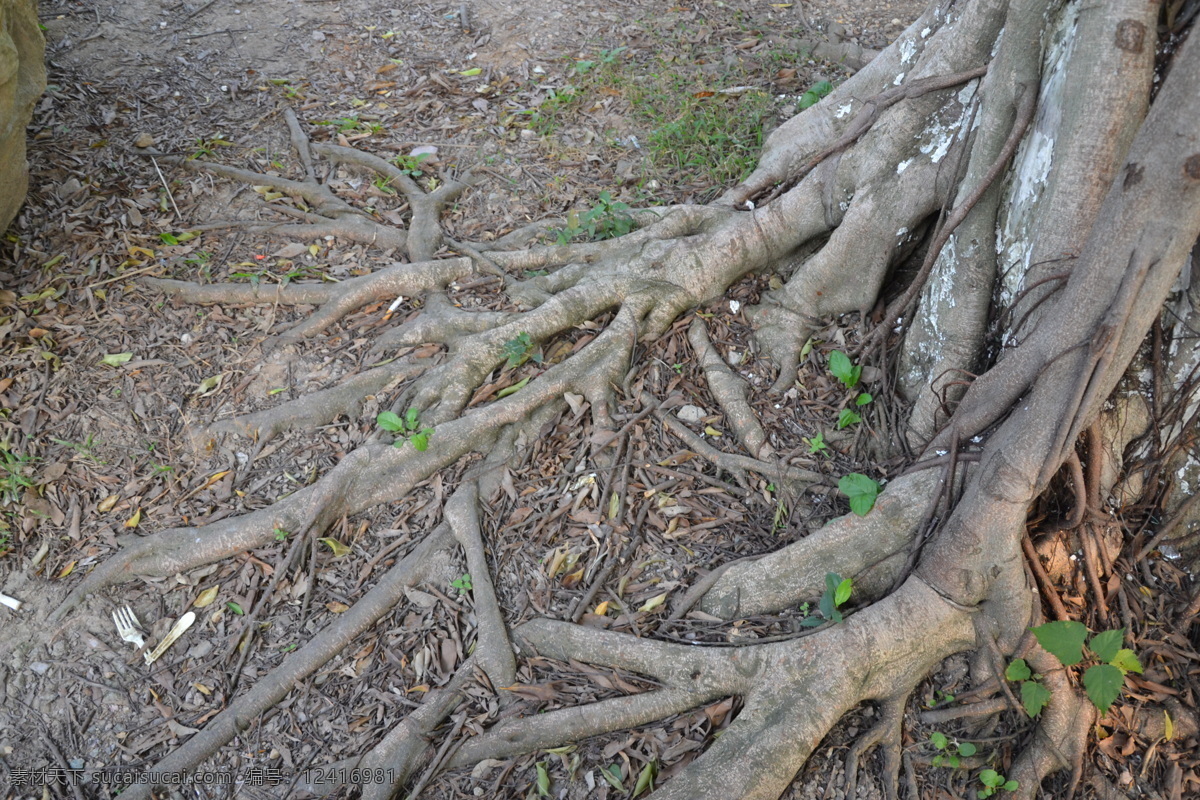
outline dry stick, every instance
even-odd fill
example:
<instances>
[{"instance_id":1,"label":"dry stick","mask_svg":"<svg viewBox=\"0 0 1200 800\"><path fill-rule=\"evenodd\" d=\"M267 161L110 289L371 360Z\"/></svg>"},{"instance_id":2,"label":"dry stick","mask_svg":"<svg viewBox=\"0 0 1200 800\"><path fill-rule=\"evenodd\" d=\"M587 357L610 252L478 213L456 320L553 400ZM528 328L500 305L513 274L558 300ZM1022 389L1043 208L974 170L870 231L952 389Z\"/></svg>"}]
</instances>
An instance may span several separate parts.
<instances>
[{"instance_id":1,"label":"dry stick","mask_svg":"<svg viewBox=\"0 0 1200 800\"><path fill-rule=\"evenodd\" d=\"M1181 505L1176 512L1160 529L1155 535L1137 554L1135 561L1141 561L1157 549L1164 540L1169 540L1177 528L1181 526L1188 516L1200 497L1200 492L1195 492Z\"/></svg>"},{"instance_id":2,"label":"dry stick","mask_svg":"<svg viewBox=\"0 0 1200 800\"><path fill-rule=\"evenodd\" d=\"M897 88L889 88L866 100L864 108L850 121L844 134L834 143L813 156L788 180L773 189L759 201L759 205L764 205L794 187L810 172L827 158L845 150L871 129L882 113L902 100L915 99L932 92L952 88L987 74L989 64L963 72L921 79Z\"/></svg>"},{"instance_id":3,"label":"dry stick","mask_svg":"<svg viewBox=\"0 0 1200 800\"><path fill-rule=\"evenodd\" d=\"M461 731L467 715L463 712L457 715L453 729L445 738L437 753L408 796L408 800L415 800L419 797L421 792L436 773L449 755L450 749Z\"/></svg>"},{"instance_id":4,"label":"dry stick","mask_svg":"<svg viewBox=\"0 0 1200 800\"><path fill-rule=\"evenodd\" d=\"M157 173L162 183L173 208L176 213L177 219L182 220L183 218L174 200L173 195L158 164L157 159L152 157L151 159Z\"/></svg>"},{"instance_id":5,"label":"dry stick","mask_svg":"<svg viewBox=\"0 0 1200 800\"><path fill-rule=\"evenodd\" d=\"M608 579L617 565L623 564L631 557L641 542L644 522L651 504L647 499L639 512L629 541L615 559L610 559L597 574L585 592L579 597L570 615L571 622L578 623L593 599ZM669 489L677 481L669 481L661 485L661 490Z\"/></svg>"},{"instance_id":6,"label":"dry stick","mask_svg":"<svg viewBox=\"0 0 1200 800\"><path fill-rule=\"evenodd\" d=\"M1049 577L1044 568L1029 536L1027 531L1022 537L1022 548L1027 562L1037 581L1041 595L1046 599L1054 613L1055 619L1059 621L1066 621L1071 619Z\"/></svg>"},{"instance_id":7,"label":"dry stick","mask_svg":"<svg viewBox=\"0 0 1200 800\"><path fill-rule=\"evenodd\" d=\"M1017 115L1012 128L997 157L978 184L964 200L952 210L930 246L924 261L909 287L887 313L884 320L869 335L862 349L864 353L870 348L881 345L900 317L908 314L908 309L917 299L941 251L953 233L1005 169L1020 143L1028 126L1032 120L1036 106L1037 91L1025 86L1019 99Z\"/></svg>"},{"instance_id":8,"label":"dry stick","mask_svg":"<svg viewBox=\"0 0 1200 800\"><path fill-rule=\"evenodd\" d=\"M313 524L311 519L296 536L293 541L283 564L277 567L266 589L245 619L242 631L234 640L232 648L237 648L241 643L241 653L232 675L228 695L235 695L240 678L241 671L250 652L256 626L255 624L261 611L267 604L283 576L287 574L301 549L308 540Z\"/></svg>"}]
</instances>

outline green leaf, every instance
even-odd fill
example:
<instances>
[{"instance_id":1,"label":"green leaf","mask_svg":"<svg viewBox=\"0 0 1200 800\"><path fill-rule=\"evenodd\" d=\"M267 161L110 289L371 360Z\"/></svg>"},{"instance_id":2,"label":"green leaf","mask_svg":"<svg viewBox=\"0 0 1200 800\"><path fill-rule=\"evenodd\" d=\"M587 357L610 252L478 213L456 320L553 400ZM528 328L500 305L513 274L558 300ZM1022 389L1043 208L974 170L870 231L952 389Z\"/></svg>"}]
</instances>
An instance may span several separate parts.
<instances>
[{"instance_id":1,"label":"green leaf","mask_svg":"<svg viewBox=\"0 0 1200 800\"><path fill-rule=\"evenodd\" d=\"M1084 673L1083 682L1087 696L1102 713L1106 713L1119 694L1123 684L1124 676L1121 670L1115 666L1107 664L1100 664L1088 668Z\"/></svg>"},{"instance_id":2,"label":"green leaf","mask_svg":"<svg viewBox=\"0 0 1200 800\"><path fill-rule=\"evenodd\" d=\"M613 764L606 768L602 768L600 771L601 776L612 786L617 790L623 792L624 788L621 778L621 769L619 764Z\"/></svg>"},{"instance_id":3,"label":"green leaf","mask_svg":"<svg viewBox=\"0 0 1200 800\"><path fill-rule=\"evenodd\" d=\"M958 751L960 755L967 757L975 755L977 751L977 747L973 743L967 742L963 742L958 745Z\"/></svg>"},{"instance_id":4,"label":"green leaf","mask_svg":"<svg viewBox=\"0 0 1200 800\"><path fill-rule=\"evenodd\" d=\"M843 409L840 413L836 426L839 431L850 425L856 424L862 421L861 416L855 412L849 409Z\"/></svg>"},{"instance_id":5,"label":"green leaf","mask_svg":"<svg viewBox=\"0 0 1200 800\"><path fill-rule=\"evenodd\" d=\"M1113 658L1109 660L1109 663L1121 670L1123 673L1134 672L1141 674L1143 672L1143 668L1134 651L1127 649L1120 649Z\"/></svg>"},{"instance_id":6,"label":"green leaf","mask_svg":"<svg viewBox=\"0 0 1200 800\"><path fill-rule=\"evenodd\" d=\"M409 408L406 412L404 420L406 429L411 431L416 430L418 426L419 410L415 408Z\"/></svg>"},{"instance_id":7,"label":"green leaf","mask_svg":"<svg viewBox=\"0 0 1200 800\"><path fill-rule=\"evenodd\" d=\"M868 477L858 473L851 473L841 478L838 485L840 491L848 497L851 511L859 516L866 516L873 507L876 498L880 490L880 485Z\"/></svg>"},{"instance_id":8,"label":"green leaf","mask_svg":"<svg viewBox=\"0 0 1200 800\"><path fill-rule=\"evenodd\" d=\"M856 400L856 406L862 406L867 405L873 401L873 396L869 393L864 392L860 393Z\"/></svg>"},{"instance_id":9,"label":"green leaf","mask_svg":"<svg viewBox=\"0 0 1200 800\"><path fill-rule=\"evenodd\" d=\"M834 603L835 607L840 606L849 600L852 590L852 579L846 578L839 583L834 594Z\"/></svg>"},{"instance_id":10,"label":"green leaf","mask_svg":"<svg viewBox=\"0 0 1200 800\"><path fill-rule=\"evenodd\" d=\"M840 575L829 571L825 576L825 584L826 594L832 595L836 594L837 589L842 579Z\"/></svg>"},{"instance_id":11,"label":"green leaf","mask_svg":"<svg viewBox=\"0 0 1200 800\"><path fill-rule=\"evenodd\" d=\"M812 86L810 90L821 97L828 95L833 89L832 83L828 81L820 81Z\"/></svg>"},{"instance_id":12,"label":"green leaf","mask_svg":"<svg viewBox=\"0 0 1200 800\"><path fill-rule=\"evenodd\" d=\"M818 607L821 614L827 619L832 619L836 610L833 604L833 599L831 595L827 593L820 597Z\"/></svg>"},{"instance_id":13,"label":"green leaf","mask_svg":"<svg viewBox=\"0 0 1200 800\"><path fill-rule=\"evenodd\" d=\"M528 384L530 380L530 375L522 379L522 380L499 391L496 396L499 399L515 393Z\"/></svg>"},{"instance_id":14,"label":"green leaf","mask_svg":"<svg viewBox=\"0 0 1200 800\"><path fill-rule=\"evenodd\" d=\"M477 75L481 74L482 70L481 68L472 68L459 72L460 75L467 77L477 76Z\"/></svg>"},{"instance_id":15,"label":"green leaf","mask_svg":"<svg viewBox=\"0 0 1200 800\"><path fill-rule=\"evenodd\" d=\"M1107 631L1094 635L1088 643L1088 647L1101 662L1111 663L1121 648L1124 637L1124 627L1114 630Z\"/></svg>"},{"instance_id":16,"label":"green leaf","mask_svg":"<svg viewBox=\"0 0 1200 800\"><path fill-rule=\"evenodd\" d=\"M1020 681L1029 679L1032 673L1028 665L1024 659L1018 658L1009 664L1005 671L1005 678L1010 681Z\"/></svg>"},{"instance_id":17,"label":"green leaf","mask_svg":"<svg viewBox=\"0 0 1200 800\"><path fill-rule=\"evenodd\" d=\"M1055 621L1031 629L1041 646L1048 652L1055 656L1065 666L1071 666L1080 663L1083 657L1082 648L1087 635L1087 629L1083 624L1075 621Z\"/></svg>"},{"instance_id":18,"label":"green leaf","mask_svg":"<svg viewBox=\"0 0 1200 800\"><path fill-rule=\"evenodd\" d=\"M996 770L990 769L986 769L980 772L979 778L980 782L989 787L997 787L1003 784L1004 779Z\"/></svg>"},{"instance_id":19,"label":"green leaf","mask_svg":"<svg viewBox=\"0 0 1200 800\"><path fill-rule=\"evenodd\" d=\"M174 235L170 233L161 233L160 238L163 243L170 245L178 245L180 242L178 238Z\"/></svg>"},{"instance_id":20,"label":"green leaf","mask_svg":"<svg viewBox=\"0 0 1200 800\"><path fill-rule=\"evenodd\" d=\"M1022 704L1030 717L1036 717L1051 699L1051 693L1047 688L1037 681L1028 680L1021 683L1021 696Z\"/></svg>"},{"instance_id":21,"label":"green leaf","mask_svg":"<svg viewBox=\"0 0 1200 800\"><path fill-rule=\"evenodd\" d=\"M824 620L814 616L810 616L800 621L801 627L816 627L823 624Z\"/></svg>"},{"instance_id":22,"label":"green leaf","mask_svg":"<svg viewBox=\"0 0 1200 800\"><path fill-rule=\"evenodd\" d=\"M1016 791L1019 787L1019 782L1015 780L1008 780L1003 784L1002 789L1009 792Z\"/></svg>"},{"instance_id":23,"label":"green leaf","mask_svg":"<svg viewBox=\"0 0 1200 800\"><path fill-rule=\"evenodd\" d=\"M536 783L539 796L549 796L550 780L544 762L538 762L536 765Z\"/></svg>"},{"instance_id":24,"label":"green leaf","mask_svg":"<svg viewBox=\"0 0 1200 800\"><path fill-rule=\"evenodd\" d=\"M804 92L798 104L799 109L804 110L814 105L819 102L820 96L811 90Z\"/></svg>"},{"instance_id":25,"label":"green leaf","mask_svg":"<svg viewBox=\"0 0 1200 800\"><path fill-rule=\"evenodd\" d=\"M402 419L392 411L385 411L378 414L376 420L379 427L392 432L399 432L404 430L404 424Z\"/></svg>"},{"instance_id":26,"label":"green leaf","mask_svg":"<svg viewBox=\"0 0 1200 800\"><path fill-rule=\"evenodd\" d=\"M106 354L101 360L101 362L107 365L116 367L126 363L131 360L133 354L130 351L125 353L118 353Z\"/></svg>"},{"instance_id":27,"label":"green leaf","mask_svg":"<svg viewBox=\"0 0 1200 800\"><path fill-rule=\"evenodd\" d=\"M653 791L653 782L657 772L656 762L650 760L642 769L638 775L633 794L635 797L647 789Z\"/></svg>"},{"instance_id":28,"label":"green leaf","mask_svg":"<svg viewBox=\"0 0 1200 800\"><path fill-rule=\"evenodd\" d=\"M245 613L241 606L235 602L231 601L226 604L227 608L235 614L241 616Z\"/></svg>"},{"instance_id":29,"label":"green leaf","mask_svg":"<svg viewBox=\"0 0 1200 800\"><path fill-rule=\"evenodd\" d=\"M948 745L948 738L943 733L935 731L930 736L930 740L937 749L941 750L945 750Z\"/></svg>"},{"instance_id":30,"label":"green leaf","mask_svg":"<svg viewBox=\"0 0 1200 800\"><path fill-rule=\"evenodd\" d=\"M429 428L409 437L409 440L417 451L424 452L428 449L429 441L429 436L432 432Z\"/></svg>"},{"instance_id":31,"label":"green leaf","mask_svg":"<svg viewBox=\"0 0 1200 800\"><path fill-rule=\"evenodd\" d=\"M828 361L829 371L848 389L852 389L858 382L861 372L861 366L854 366L848 356L842 352L834 350L830 355Z\"/></svg>"}]
</instances>

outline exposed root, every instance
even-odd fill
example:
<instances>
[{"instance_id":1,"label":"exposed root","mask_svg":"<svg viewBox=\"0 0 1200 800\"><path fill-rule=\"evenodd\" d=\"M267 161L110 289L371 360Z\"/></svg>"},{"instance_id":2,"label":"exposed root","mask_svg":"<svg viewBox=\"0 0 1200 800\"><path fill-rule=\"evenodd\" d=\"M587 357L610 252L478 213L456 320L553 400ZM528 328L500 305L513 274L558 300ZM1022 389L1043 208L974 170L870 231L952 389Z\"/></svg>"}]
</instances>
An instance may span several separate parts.
<instances>
[{"instance_id":1,"label":"exposed root","mask_svg":"<svg viewBox=\"0 0 1200 800\"><path fill-rule=\"evenodd\" d=\"M375 586L335 621L319 632L303 647L285 657L281 664L259 680L245 693L231 702L228 707L207 723L201 732L195 735L157 764L149 773L167 775L189 773L197 768L220 748L252 727L260 715L275 705L298 683L322 667L344 650L354 638L365 631L394 607L404 597L404 589L421 581L425 560L434 553L452 545L452 537L446 525L436 529L408 555L389 570ZM137 800L149 800L154 782L132 784L121 795Z\"/></svg>"},{"instance_id":2,"label":"exposed root","mask_svg":"<svg viewBox=\"0 0 1200 800\"><path fill-rule=\"evenodd\" d=\"M890 800L897 800L901 766L903 717L909 693L905 691L895 697L884 700L879 707L879 719L872 728L858 736L846 755L845 766L846 773L845 794L846 798L857 798L857 780L859 763L867 751L879 744L881 751L885 796Z\"/></svg>"},{"instance_id":3,"label":"exposed root","mask_svg":"<svg viewBox=\"0 0 1200 800\"><path fill-rule=\"evenodd\" d=\"M819 597L824 590L825 573L832 572L854 579L855 598L871 599L888 590L906 561L909 547L929 503L934 501L939 478L932 470L924 470L894 480L867 517L850 515L834 520L791 545L753 562L737 564L727 570L705 595L699 607L706 612L727 619L778 612L792 605Z\"/></svg>"},{"instance_id":4,"label":"exposed root","mask_svg":"<svg viewBox=\"0 0 1200 800\"><path fill-rule=\"evenodd\" d=\"M704 371L714 397L725 412L726 419L740 442L755 459L769 459L775 452L769 443L763 430L745 397L746 383L730 369L711 345L703 320L695 318L688 329L688 339Z\"/></svg>"}]
</instances>

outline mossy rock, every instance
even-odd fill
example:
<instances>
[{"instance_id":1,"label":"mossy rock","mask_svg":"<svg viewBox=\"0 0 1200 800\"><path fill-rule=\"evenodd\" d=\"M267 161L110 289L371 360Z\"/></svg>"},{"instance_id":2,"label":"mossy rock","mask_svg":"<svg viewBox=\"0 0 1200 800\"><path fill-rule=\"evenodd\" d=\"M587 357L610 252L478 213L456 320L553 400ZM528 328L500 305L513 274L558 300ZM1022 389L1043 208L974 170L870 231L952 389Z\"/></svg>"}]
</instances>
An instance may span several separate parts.
<instances>
[{"instance_id":1,"label":"mossy rock","mask_svg":"<svg viewBox=\"0 0 1200 800\"><path fill-rule=\"evenodd\" d=\"M0 231L6 229L23 201L28 187L28 173L26 159L25 130L31 117L34 104L45 88L44 39L39 27L35 0L0 0Z\"/></svg>"}]
</instances>

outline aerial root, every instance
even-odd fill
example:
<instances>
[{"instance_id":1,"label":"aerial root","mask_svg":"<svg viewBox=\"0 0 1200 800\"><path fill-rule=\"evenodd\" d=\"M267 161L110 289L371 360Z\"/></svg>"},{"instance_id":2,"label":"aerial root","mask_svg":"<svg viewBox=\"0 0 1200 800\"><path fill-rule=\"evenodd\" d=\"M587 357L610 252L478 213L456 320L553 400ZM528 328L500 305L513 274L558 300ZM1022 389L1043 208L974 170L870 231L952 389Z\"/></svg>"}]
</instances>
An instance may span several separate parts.
<instances>
[{"instance_id":1,"label":"aerial root","mask_svg":"<svg viewBox=\"0 0 1200 800\"><path fill-rule=\"evenodd\" d=\"M864 518L852 514L834 520L792 544L755 561L736 563L721 575L700 601L701 610L725 619L761 614L777 613L794 604L819 597L824 590L826 573L833 572L854 579L855 597L867 601L881 596L891 590L896 577L907 561L909 549L929 503L939 489L940 475L933 470L922 470L895 479L878 499L871 513Z\"/></svg>"},{"instance_id":2,"label":"aerial root","mask_svg":"<svg viewBox=\"0 0 1200 800\"><path fill-rule=\"evenodd\" d=\"M471 579L476 616L478 620L478 640L475 657L493 686L501 687L513 684L516 679L516 663L487 563L480 527L478 511L479 487L472 481L458 489L446 504L445 516L466 556L467 566Z\"/></svg>"},{"instance_id":3,"label":"aerial root","mask_svg":"<svg viewBox=\"0 0 1200 800\"><path fill-rule=\"evenodd\" d=\"M688 329L688 339L698 358L714 397L725 412L725 417L737 438L753 457L759 459L770 459L774 454L774 449L767 440L766 434L746 399L746 382L729 368L712 345L703 320L695 318Z\"/></svg>"},{"instance_id":4,"label":"aerial root","mask_svg":"<svg viewBox=\"0 0 1200 800\"><path fill-rule=\"evenodd\" d=\"M193 439L199 445L217 436L232 433L248 437L256 442L255 457L269 441L282 432L298 428L314 428L328 423L340 416L356 417L366 397L382 393L391 385L417 377L427 368L421 365L392 362L356 375L333 387L304 395L275 407L218 421L194 434Z\"/></svg>"},{"instance_id":5,"label":"aerial root","mask_svg":"<svg viewBox=\"0 0 1200 800\"><path fill-rule=\"evenodd\" d=\"M904 713L910 691L905 691L898 696L884 700L879 707L879 720L872 728L858 736L846 755L846 773L845 798L857 797L857 783L859 763L866 752L876 745L880 746L883 768L884 791L888 800L896 800L898 796L899 777L902 766L902 734Z\"/></svg>"},{"instance_id":6,"label":"aerial root","mask_svg":"<svg viewBox=\"0 0 1200 800\"><path fill-rule=\"evenodd\" d=\"M457 199L470 185L469 172L460 179L444 178L444 182L432 192L425 193L410 175L382 158L353 148L323 143L312 145L314 152L339 163L351 164L365 168L385 177L401 189L409 203L411 214L407 240L408 254L414 260L430 260L441 246L444 238L439 221L440 214L445 205Z\"/></svg>"},{"instance_id":7,"label":"aerial root","mask_svg":"<svg viewBox=\"0 0 1200 800\"><path fill-rule=\"evenodd\" d=\"M547 749L616 730L646 725L675 714L684 712L722 696L719 692L693 692L677 689L660 689L542 713L535 717L505 720L463 744L446 765L450 768L466 767L488 758L505 758L540 749Z\"/></svg>"},{"instance_id":8,"label":"aerial root","mask_svg":"<svg viewBox=\"0 0 1200 800\"><path fill-rule=\"evenodd\" d=\"M306 645L286 656L283 661L205 725L203 729L154 766L150 773L174 774L192 772L232 739L248 730L260 716L285 697L296 684L325 665L343 651L355 637L366 631L403 599L405 588L413 586L423 578L425 561L436 552L453 546L453 539L447 525L441 525L432 532L407 555L384 574L380 581L347 611L315 635ZM153 786L148 782L128 786L122 796L137 800L149 800Z\"/></svg>"},{"instance_id":9,"label":"aerial root","mask_svg":"<svg viewBox=\"0 0 1200 800\"><path fill-rule=\"evenodd\" d=\"M1094 707L1074 688L1058 661L1036 647L1026 658L1035 672L1041 672L1047 689L1052 693L1053 701L1043 709L1034 729L1034 738L1018 757L1008 773L1008 777L1018 782L1019 787L1015 794L1022 800L1031 800L1038 796L1042 780L1048 775L1062 769L1071 769L1070 787L1065 797L1073 797L1082 774L1083 759L1087 749L1087 744L1096 715Z\"/></svg>"},{"instance_id":10,"label":"aerial root","mask_svg":"<svg viewBox=\"0 0 1200 800\"><path fill-rule=\"evenodd\" d=\"M655 413L663 423L664 427L687 445L689 449L724 470L745 481L751 471L787 487L796 495L810 487L825 484L828 478L814 471L791 466L777 460L770 462L746 456L724 452L706 442L675 417L658 409Z\"/></svg>"},{"instance_id":11,"label":"aerial root","mask_svg":"<svg viewBox=\"0 0 1200 800\"><path fill-rule=\"evenodd\" d=\"M200 284L182 281L146 278L145 283L168 295L189 303L206 304L216 303L247 304L273 303L287 305L319 305L320 309L280 337L283 341L300 339L318 334L347 315L372 302L441 291L454 281L476 274L476 269L468 257L393 265L377 272L331 284L303 284L291 283L272 288L247 284Z\"/></svg>"}]
</instances>

